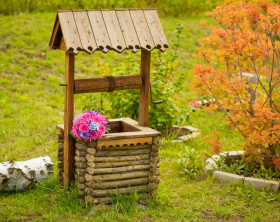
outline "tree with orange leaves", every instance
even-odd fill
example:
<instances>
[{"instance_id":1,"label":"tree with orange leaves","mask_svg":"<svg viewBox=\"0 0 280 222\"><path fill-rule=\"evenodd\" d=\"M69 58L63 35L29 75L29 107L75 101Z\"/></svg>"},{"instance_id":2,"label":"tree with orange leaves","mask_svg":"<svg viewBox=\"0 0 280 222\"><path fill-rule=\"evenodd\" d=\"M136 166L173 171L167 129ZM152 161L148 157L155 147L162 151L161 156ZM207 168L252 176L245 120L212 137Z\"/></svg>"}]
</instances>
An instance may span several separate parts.
<instances>
[{"instance_id":1,"label":"tree with orange leaves","mask_svg":"<svg viewBox=\"0 0 280 222\"><path fill-rule=\"evenodd\" d=\"M212 28L212 34L201 41L201 48L199 54L206 63L203 65L194 65L194 79L191 84L199 97L203 97L215 101L208 107L203 107L204 111L212 112L219 109L225 113L229 124L237 130L245 141L245 155L250 160L261 164L270 165L274 163L277 168L280 168L280 92L279 94L280 73L280 5L267 0L259 0L252 2L243 0L218 7L207 14L216 20L219 26Z\"/></svg>"}]
</instances>

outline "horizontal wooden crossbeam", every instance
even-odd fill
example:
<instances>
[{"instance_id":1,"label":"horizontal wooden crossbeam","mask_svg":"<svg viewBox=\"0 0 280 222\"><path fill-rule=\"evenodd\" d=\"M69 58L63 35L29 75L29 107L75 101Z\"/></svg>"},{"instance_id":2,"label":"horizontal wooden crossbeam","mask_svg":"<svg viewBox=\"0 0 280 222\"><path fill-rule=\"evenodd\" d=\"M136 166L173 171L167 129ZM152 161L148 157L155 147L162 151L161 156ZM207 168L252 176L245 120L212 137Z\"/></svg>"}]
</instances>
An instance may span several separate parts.
<instances>
[{"instance_id":1,"label":"horizontal wooden crossbeam","mask_svg":"<svg viewBox=\"0 0 280 222\"><path fill-rule=\"evenodd\" d=\"M82 79L78 79L74 80L74 93L77 94L83 93L98 92L109 92L117 90L138 89L140 89L142 85L142 79L141 75L131 75L129 76L119 76L111 77L113 76L98 78Z\"/></svg>"}]
</instances>

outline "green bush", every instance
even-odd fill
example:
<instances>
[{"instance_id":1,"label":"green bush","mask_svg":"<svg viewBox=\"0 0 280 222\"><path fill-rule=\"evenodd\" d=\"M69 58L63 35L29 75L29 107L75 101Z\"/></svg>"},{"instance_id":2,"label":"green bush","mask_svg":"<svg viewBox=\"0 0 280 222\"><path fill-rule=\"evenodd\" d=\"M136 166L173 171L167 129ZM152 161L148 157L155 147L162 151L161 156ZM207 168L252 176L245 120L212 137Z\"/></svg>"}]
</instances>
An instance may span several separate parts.
<instances>
[{"instance_id":1,"label":"green bush","mask_svg":"<svg viewBox=\"0 0 280 222\"><path fill-rule=\"evenodd\" d=\"M185 148L185 152L179 154L179 158L176 161L179 172L179 174L187 179L195 179L203 176L204 163L201 157L201 154L199 153L194 149L192 148L191 150L190 148L186 146Z\"/></svg>"},{"instance_id":2,"label":"green bush","mask_svg":"<svg viewBox=\"0 0 280 222\"><path fill-rule=\"evenodd\" d=\"M180 45L179 42L182 37L181 35L182 31L182 26L178 25L176 29L177 33L177 41L172 46L172 50L167 50L167 53L154 52L152 53L151 70L151 81L154 100L163 100L163 103L155 105L150 103L149 110L149 126L156 129L169 128L174 124L180 122L183 118L188 119L189 108L179 104L177 99L184 82L183 78L183 74L179 75L176 71L177 60L178 58L177 49ZM90 95L84 100L88 101L82 110L94 109L103 110L106 115L111 118L126 117L130 117L134 119L138 119L139 105L139 90L125 90L123 91L116 91L112 93L105 93L100 96L96 95ZM109 64L106 66L113 66L113 71L109 74L115 76L127 75L127 73L134 74L139 74L140 70L139 64L140 64L139 60L136 62L131 55L126 55L124 63L116 59L115 64L119 64L115 68L113 64Z\"/></svg>"},{"instance_id":3,"label":"green bush","mask_svg":"<svg viewBox=\"0 0 280 222\"><path fill-rule=\"evenodd\" d=\"M201 1L191 0L129 0L102 0L104 1L96 0L34 0L10 0L8 1L0 1L0 14L7 15L12 14L16 14L21 12L50 11L55 11L61 9L88 9L111 8L143 8L148 7L157 8L162 13L166 15L178 16L183 15L190 15L208 11L214 8L220 0L205 0Z\"/></svg>"}]
</instances>

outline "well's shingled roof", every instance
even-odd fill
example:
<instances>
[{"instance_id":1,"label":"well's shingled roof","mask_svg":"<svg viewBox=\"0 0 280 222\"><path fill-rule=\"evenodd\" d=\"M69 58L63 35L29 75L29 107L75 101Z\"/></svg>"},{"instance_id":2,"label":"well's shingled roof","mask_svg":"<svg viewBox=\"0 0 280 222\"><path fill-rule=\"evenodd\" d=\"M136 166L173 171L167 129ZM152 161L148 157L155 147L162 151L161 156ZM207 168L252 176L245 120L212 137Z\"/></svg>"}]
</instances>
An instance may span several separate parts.
<instances>
[{"instance_id":1,"label":"well's shingled roof","mask_svg":"<svg viewBox=\"0 0 280 222\"><path fill-rule=\"evenodd\" d=\"M58 10L49 46L53 49L60 49L77 54L81 51L84 51L90 54L97 50L105 53L111 50L121 53L126 49L132 50L132 52L137 52L138 49L145 49L149 51L157 48L164 52L168 47L168 43L166 38L157 13L156 9L108 9L104 10Z\"/></svg>"}]
</instances>

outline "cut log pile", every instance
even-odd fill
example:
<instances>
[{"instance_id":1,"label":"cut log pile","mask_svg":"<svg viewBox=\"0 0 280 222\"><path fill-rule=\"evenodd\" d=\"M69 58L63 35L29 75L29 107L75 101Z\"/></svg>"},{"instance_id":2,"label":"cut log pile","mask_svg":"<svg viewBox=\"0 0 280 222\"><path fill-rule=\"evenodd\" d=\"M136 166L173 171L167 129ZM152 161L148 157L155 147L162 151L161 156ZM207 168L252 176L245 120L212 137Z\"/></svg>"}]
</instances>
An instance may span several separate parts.
<instances>
[{"instance_id":1,"label":"cut log pile","mask_svg":"<svg viewBox=\"0 0 280 222\"><path fill-rule=\"evenodd\" d=\"M153 195L157 188L160 180L159 177L159 162L158 153L159 147L163 143L154 137L149 144L122 145L117 147L109 146L100 148L97 142L75 143L75 182L78 188L80 195L85 197L86 201L94 204L111 202L111 196L115 194L128 194L134 191L145 194ZM59 146L63 147L63 143L59 143L58 158L62 160L59 164L59 166L63 165L63 152L62 153ZM62 180L63 172L63 168L59 167L59 176ZM64 134L59 134L59 140L64 141L60 138Z\"/></svg>"},{"instance_id":2,"label":"cut log pile","mask_svg":"<svg viewBox=\"0 0 280 222\"><path fill-rule=\"evenodd\" d=\"M63 181L63 175L64 169L63 171L64 163L64 138L63 131L60 131L59 135L58 133L58 145L57 150L58 166L57 164L58 170L58 179L61 181Z\"/></svg>"}]
</instances>

